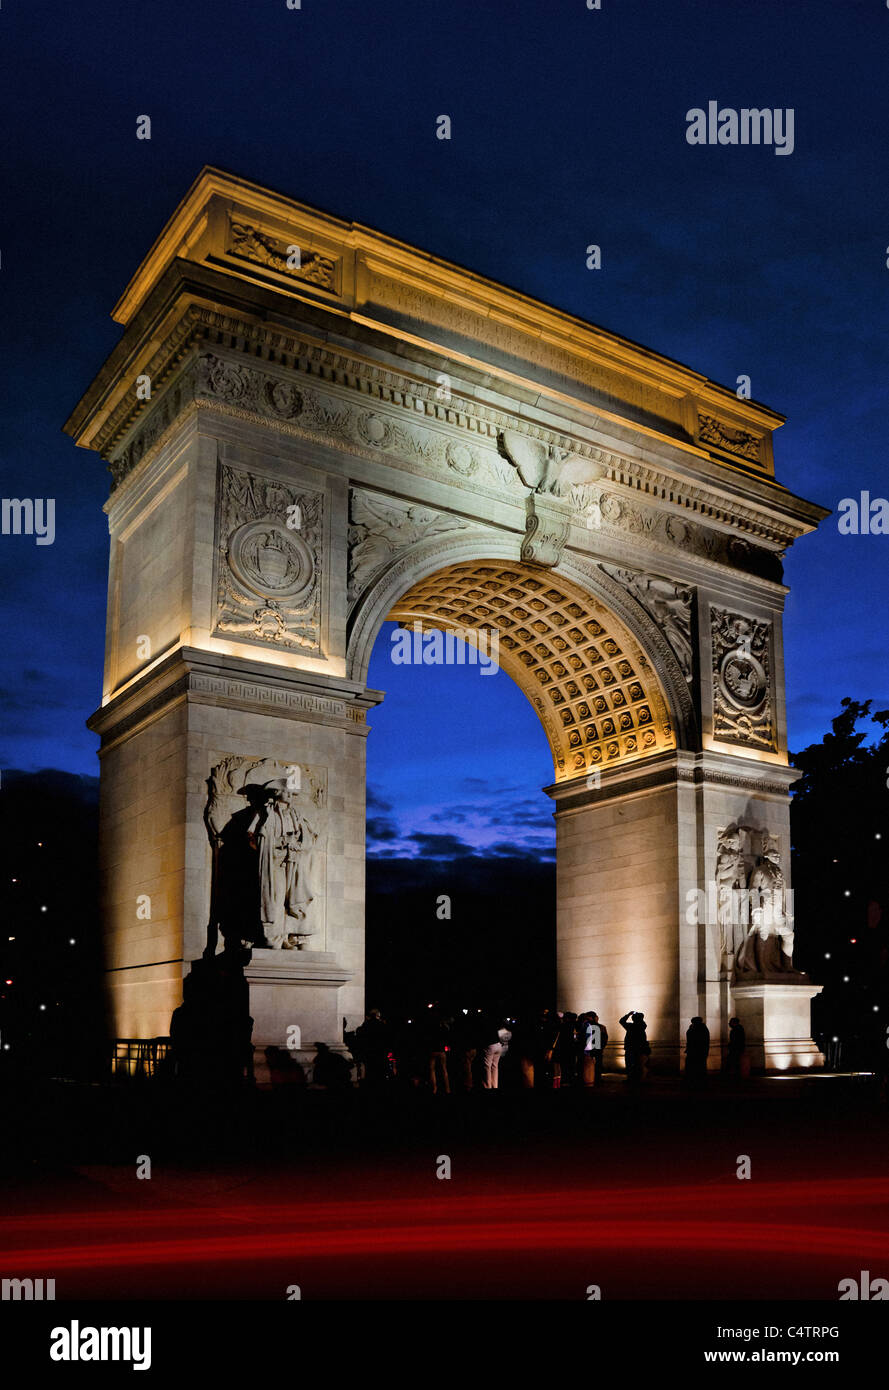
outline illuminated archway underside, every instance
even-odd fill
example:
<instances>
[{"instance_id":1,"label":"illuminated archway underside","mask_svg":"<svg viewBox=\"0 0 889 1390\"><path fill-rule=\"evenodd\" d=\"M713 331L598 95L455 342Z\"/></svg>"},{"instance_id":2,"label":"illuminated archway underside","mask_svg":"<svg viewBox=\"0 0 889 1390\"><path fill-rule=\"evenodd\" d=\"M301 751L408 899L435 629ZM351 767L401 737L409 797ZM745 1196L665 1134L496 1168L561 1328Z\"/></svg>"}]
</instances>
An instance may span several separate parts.
<instances>
[{"instance_id":1,"label":"illuminated archway underside","mask_svg":"<svg viewBox=\"0 0 889 1390\"><path fill-rule=\"evenodd\" d=\"M608 608L563 580L518 564L491 561L453 565L417 583L400 598L387 617L405 624L420 623L423 628L497 629L501 667L515 680L534 707L545 728L553 756L556 781L569 780L598 767L629 763L677 747L668 707L652 667L638 642Z\"/></svg>"}]
</instances>

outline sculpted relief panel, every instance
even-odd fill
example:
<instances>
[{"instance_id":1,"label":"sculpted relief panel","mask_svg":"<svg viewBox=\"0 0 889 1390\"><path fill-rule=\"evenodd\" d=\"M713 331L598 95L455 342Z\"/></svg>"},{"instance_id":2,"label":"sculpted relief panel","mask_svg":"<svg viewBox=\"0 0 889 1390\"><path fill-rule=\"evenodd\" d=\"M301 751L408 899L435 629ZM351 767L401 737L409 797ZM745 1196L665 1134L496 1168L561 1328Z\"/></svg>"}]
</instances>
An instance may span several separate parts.
<instances>
[{"instance_id":1,"label":"sculpted relief panel","mask_svg":"<svg viewBox=\"0 0 889 1390\"><path fill-rule=\"evenodd\" d=\"M273 235L246 221L230 217L227 250L229 255L269 268L280 274L333 291L337 288L337 262L334 258L297 248L299 253L294 254L292 239Z\"/></svg>"},{"instance_id":2,"label":"sculpted relief panel","mask_svg":"<svg viewBox=\"0 0 889 1390\"><path fill-rule=\"evenodd\" d=\"M727 534L685 514L665 510L658 499L666 499L692 512L713 513L715 498L692 487L678 496L672 479L640 473L641 466L586 442L563 447L568 441L537 427L525 431L501 426L502 414L465 398L439 402L432 387L313 347L296 339L286 339L288 352L298 357L299 376L292 380L244 361L204 351L153 408L110 466L117 486L164 436L178 412L214 404L245 417L262 419L284 432L339 445L367 456L384 453L389 464L409 472L446 478L481 496L534 496L533 530L540 532L545 503L557 498L570 508L574 524L615 536L626 534L650 540L661 549L688 551L710 561L779 582L782 574L779 552L757 543L762 520L747 509L734 509L731 519L750 534ZM546 546L541 550L539 537L528 535L528 560L551 564L563 544L558 526L548 525ZM361 396L323 389L325 379L341 387L361 387Z\"/></svg>"},{"instance_id":3,"label":"sculpted relief panel","mask_svg":"<svg viewBox=\"0 0 889 1390\"><path fill-rule=\"evenodd\" d=\"M620 583L658 625L673 650L687 682L691 683L693 676L693 653L692 630L693 589L652 574L635 573L603 563L600 568Z\"/></svg>"},{"instance_id":4,"label":"sculpted relief panel","mask_svg":"<svg viewBox=\"0 0 889 1390\"><path fill-rule=\"evenodd\" d=\"M320 625L320 590L323 502L321 493L299 490L276 479L222 465L217 512L217 613L215 634L311 654L321 654Z\"/></svg>"},{"instance_id":5,"label":"sculpted relief panel","mask_svg":"<svg viewBox=\"0 0 889 1390\"><path fill-rule=\"evenodd\" d=\"M230 754L211 769L204 818L212 849L211 900L207 953L214 954L220 934L227 949L258 947L278 950L303 949L307 944L323 950L326 902L327 805L327 769Z\"/></svg>"},{"instance_id":6,"label":"sculpted relief panel","mask_svg":"<svg viewBox=\"0 0 889 1390\"><path fill-rule=\"evenodd\" d=\"M381 571L413 545L432 536L467 529L469 524L461 519L421 506L413 505L358 489L352 489L350 496L349 559L348 599L351 604Z\"/></svg>"},{"instance_id":7,"label":"sculpted relief panel","mask_svg":"<svg viewBox=\"0 0 889 1390\"><path fill-rule=\"evenodd\" d=\"M792 963L794 940L792 894L786 887L781 861L779 839L768 831L734 823L719 833L717 844L716 887L716 913L720 934L721 969L732 974L736 983L748 983L765 976L798 974Z\"/></svg>"},{"instance_id":8,"label":"sculpted relief panel","mask_svg":"<svg viewBox=\"0 0 889 1390\"><path fill-rule=\"evenodd\" d=\"M777 747L770 668L770 646L771 624L714 607L711 611L713 702L713 737L722 741L770 751Z\"/></svg>"}]
</instances>

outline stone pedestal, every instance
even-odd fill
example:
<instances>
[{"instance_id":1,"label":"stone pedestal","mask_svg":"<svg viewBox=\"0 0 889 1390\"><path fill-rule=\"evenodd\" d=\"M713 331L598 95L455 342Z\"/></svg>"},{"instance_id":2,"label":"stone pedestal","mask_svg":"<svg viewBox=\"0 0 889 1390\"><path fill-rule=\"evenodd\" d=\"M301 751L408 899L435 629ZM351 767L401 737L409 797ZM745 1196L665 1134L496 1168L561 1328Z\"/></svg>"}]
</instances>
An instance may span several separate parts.
<instances>
[{"instance_id":1,"label":"stone pedestal","mask_svg":"<svg viewBox=\"0 0 889 1390\"><path fill-rule=\"evenodd\" d=\"M770 1072L782 1072L823 1066L824 1059L811 1037L810 1007L812 998L820 992L820 986L813 984L807 976L793 977L782 976L769 979L765 977L732 987L734 1012L745 1028L747 1049L750 1054L752 1067Z\"/></svg>"},{"instance_id":2,"label":"stone pedestal","mask_svg":"<svg viewBox=\"0 0 889 1390\"><path fill-rule=\"evenodd\" d=\"M352 972L337 964L334 953L307 950L288 952L258 948L243 972L249 988L249 1007L253 1021L253 1043L256 1048L274 1046L287 1049L300 1061L311 1060L315 1042L322 1041L335 1047L342 1039L339 990L351 980Z\"/></svg>"}]
</instances>

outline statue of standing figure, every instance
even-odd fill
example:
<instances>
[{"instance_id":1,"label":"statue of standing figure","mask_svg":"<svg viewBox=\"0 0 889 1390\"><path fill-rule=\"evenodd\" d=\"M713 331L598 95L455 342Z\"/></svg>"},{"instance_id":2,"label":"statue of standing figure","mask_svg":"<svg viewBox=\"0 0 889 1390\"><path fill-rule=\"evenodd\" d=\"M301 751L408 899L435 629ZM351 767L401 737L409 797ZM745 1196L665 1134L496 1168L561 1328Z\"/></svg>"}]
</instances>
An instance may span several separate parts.
<instances>
[{"instance_id":1,"label":"statue of standing figure","mask_svg":"<svg viewBox=\"0 0 889 1390\"><path fill-rule=\"evenodd\" d=\"M717 848L716 883L717 893L717 918L720 931L720 948L722 967L730 972L746 935L747 924L745 915L747 866L743 852L740 828L730 827L720 833Z\"/></svg>"},{"instance_id":2,"label":"statue of standing figure","mask_svg":"<svg viewBox=\"0 0 889 1390\"><path fill-rule=\"evenodd\" d=\"M777 838L765 832L761 855L749 878L750 928L736 958L736 974L796 973L792 961L794 938L792 920L788 921L785 908L785 880L780 862L780 852Z\"/></svg>"},{"instance_id":3,"label":"statue of standing figure","mask_svg":"<svg viewBox=\"0 0 889 1390\"><path fill-rule=\"evenodd\" d=\"M318 836L293 806L291 794L286 781L279 779L265 784L265 801L248 828L249 843L257 850L260 896L260 914L266 945L274 949L302 949L305 938L314 932L315 926L311 909L317 895L312 880L314 857L311 847Z\"/></svg>"}]
</instances>

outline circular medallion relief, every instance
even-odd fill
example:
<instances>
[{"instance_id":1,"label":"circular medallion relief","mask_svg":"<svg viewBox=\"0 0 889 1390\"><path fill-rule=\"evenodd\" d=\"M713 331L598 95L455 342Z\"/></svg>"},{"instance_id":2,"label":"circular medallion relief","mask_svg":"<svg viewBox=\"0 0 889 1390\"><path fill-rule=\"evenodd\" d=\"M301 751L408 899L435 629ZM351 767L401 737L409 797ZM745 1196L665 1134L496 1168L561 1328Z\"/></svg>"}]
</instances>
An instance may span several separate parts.
<instances>
[{"instance_id":1,"label":"circular medallion relief","mask_svg":"<svg viewBox=\"0 0 889 1390\"><path fill-rule=\"evenodd\" d=\"M689 528L682 519L673 515L668 515L664 523L664 530L669 539L675 544L681 546L686 545L689 539Z\"/></svg>"},{"instance_id":2,"label":"circular medallion relief","mask_svg":"<svg viewBox=\"0 0 889 1390\"><path fill-rule=\"evenodd\" d=\"M371 412L360 417L357 422L358 433L365 442L378 447L387 444L391 437L392 432L390 423L382 417Z\"/></svg>"},{"instance_id":3,"label":"circular medallion relief","mask_svg":"<svg viewBox=\"0 0 889 1390\"><path fill-rule=\"evenodd\" d=\"M446 453L447 462L454 471L463 476L470 476L476 472L478 467L478 461L470 447L457 441L450 441L447 446Z\"/></svg>"},{"instance_id":4,"label":"circular medallion relief","mask_svg":"<svg viewBox=\"0 0 889 1390\"><path fill-rule=\"evenodd\" d=\"M737 650L727 654L723 659L720 668L720 680L726 695L737 708L751 710L761 705L766 692L767 680L763 666L753 655L742 650Z\"/></svg>"},{"instance_id":5,"label":"circular medallion relief","mask_svg":"<svg viewBox=\"0 0 889 1390\"><path fill-rule=\"evenodd\" d=\"M228 550L228 561L233 574L251 592L259 596L277 599L292 599L303 595L310 587L315 572L311 554L304 541L275 522L253 520L238 528L231 538Z\"/></svg>"},{"instance_id":6,"label":"circular medallion relief","mask_svg":"<svg viewBox=\"0 0 889 1390\"><path fill-rule=\"evenodd\" d=\"M605 494L600 498L599 507L601 515L609 522L616 522L620 519L623 510L621 502L619 498L611 494Z\"/></svg>"},{"instance_id":7,"label":"circular medallion relief","mask_svg":"<svg viewBox=\"0 0 889 1390\"><path fill-rule=\"evenodd\" d=\"M250 385L249 375L240 368L224 361L216 359L211 361L208 371L208 382L211 392L228 400L238 402L246 399L249 395Z\"/></svg>"},{"instance_id":8,"label":"circular medallion relief","mask_svg":"<svg viewBox=\"0 0 889 1390\"><path fill-rule=\"evenodd\" d=\"M293 419L301 413L303 406L302 398L299 392L288 382L276 380L266 382L264 389L264 395L267 406L277 415L284 419Z\"/></svg>"}]
</instances>

